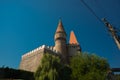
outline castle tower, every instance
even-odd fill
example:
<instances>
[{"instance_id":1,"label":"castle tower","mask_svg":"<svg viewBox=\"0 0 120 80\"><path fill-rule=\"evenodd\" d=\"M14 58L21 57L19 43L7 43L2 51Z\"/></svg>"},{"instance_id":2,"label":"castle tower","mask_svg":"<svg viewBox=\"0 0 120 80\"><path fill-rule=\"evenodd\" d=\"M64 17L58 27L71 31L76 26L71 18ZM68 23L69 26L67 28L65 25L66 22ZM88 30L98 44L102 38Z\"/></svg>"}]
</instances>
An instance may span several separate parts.
<instances>
[{"instance_id":1,"label":"castle tower","mask_svg":"<svg viewBox=\"0 0 120 80\"><path fill-rule=\"evenodd\" d=\"M76 37L73 31L71 31L70 36L69 44L68 45L68 49L69 57L71 57L75 55L76 53L81 52L81 49Z\"/></svg>"},{"instance_id":2,"label":"castle tower","mask_svg":"<svg viewBox=\"0 0 120 80\"><path fill-rule=\"evenodd\" d=\"M67 56L67 52L66 39L66 33L62 24L62 21L60 19L58 25L54 38L55 42L55 50L60 54L64 61L65 60L66 62L67 58L66 60Z\"/></svg>"}]
</instances>

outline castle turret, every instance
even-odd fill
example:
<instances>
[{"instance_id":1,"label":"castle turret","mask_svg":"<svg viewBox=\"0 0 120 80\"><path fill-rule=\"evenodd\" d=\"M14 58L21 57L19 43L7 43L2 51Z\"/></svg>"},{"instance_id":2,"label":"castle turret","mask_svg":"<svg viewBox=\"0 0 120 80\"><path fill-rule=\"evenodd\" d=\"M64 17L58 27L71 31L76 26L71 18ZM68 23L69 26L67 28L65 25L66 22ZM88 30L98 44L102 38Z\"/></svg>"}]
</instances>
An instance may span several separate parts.
<instances>
[{"instance_id":1,"label":"castle turret","mask_svg":"<svg viewBox=\"0 0 120 80\"><path fill-rule=\"evenodd\" d=\"M55 41L55 50L62 56L63 60L66 60L67 56L67 52L66 41L66 33L62 24L62 23L61 19L58 24L58 26L54 37Z\"/></svg>"},{"instance_id":2,"label":"castle turret","mask_svg":"<svg viewBox=\"0 0 120 80\"><path fill-rule=\"evenodd\" d=\"M71 31L70 36L70 38L68 48L69 57L74 56L76 53L81 52L81 49L76 37L73 31Z\"/></svg>"}]
</instances>

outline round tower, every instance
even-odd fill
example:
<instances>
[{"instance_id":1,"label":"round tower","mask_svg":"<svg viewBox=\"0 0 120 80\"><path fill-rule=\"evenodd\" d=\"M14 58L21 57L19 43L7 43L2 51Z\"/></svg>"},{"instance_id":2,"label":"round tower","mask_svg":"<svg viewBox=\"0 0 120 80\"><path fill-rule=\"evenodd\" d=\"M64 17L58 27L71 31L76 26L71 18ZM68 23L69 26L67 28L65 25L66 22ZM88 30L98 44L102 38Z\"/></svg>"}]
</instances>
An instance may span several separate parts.
<instances>
[{"instance_id":1,"label":"round tower","mask_svg":"<svg viewBox=\"0 0 120 80\"><path fill-rule=\"evenodd\" d=\"M67 52L66 39L66 33L62 24L62 21L60 19L58 25L54 38L55 42L55 50L61 55L64 60L68 59L67 58Z\"/></svg>"}]
</instances>

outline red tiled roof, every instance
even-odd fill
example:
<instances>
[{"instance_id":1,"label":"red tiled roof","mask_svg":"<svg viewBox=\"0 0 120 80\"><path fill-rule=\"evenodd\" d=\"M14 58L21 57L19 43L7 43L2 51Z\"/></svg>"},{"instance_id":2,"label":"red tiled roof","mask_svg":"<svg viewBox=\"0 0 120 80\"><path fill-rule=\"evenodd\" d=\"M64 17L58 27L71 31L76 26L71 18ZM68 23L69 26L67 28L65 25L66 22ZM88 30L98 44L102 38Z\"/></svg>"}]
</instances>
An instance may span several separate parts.
<instances>
[{"instance_id":1,"label":"red tiled roof","mask_svg":"<svg viewBox=\"0 0 120 80\"><path fill-rule=\"evenodd\" d=\"M61 19L58 24L58 26L56 32L65 32L64 28L63 27Z\"/></svg>"},{"instance_id":2,"label":"red tiled roof","mask_svg":"<svg viewBox=\"0 0 120 80\"><path fill-rule=\"evenodd\" d=\"M79 44L73 31L71 31L70 36L70 38L69 43L72 44Z\"/></svg>"}]
</instances>

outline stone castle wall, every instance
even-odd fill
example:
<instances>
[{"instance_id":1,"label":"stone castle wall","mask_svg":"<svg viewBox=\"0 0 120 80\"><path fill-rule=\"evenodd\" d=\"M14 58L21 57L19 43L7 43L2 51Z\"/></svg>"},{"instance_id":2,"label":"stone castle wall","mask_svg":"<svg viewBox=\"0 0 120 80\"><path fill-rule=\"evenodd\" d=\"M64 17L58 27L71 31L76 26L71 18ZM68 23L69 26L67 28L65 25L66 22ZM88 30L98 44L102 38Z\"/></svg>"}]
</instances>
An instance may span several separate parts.
<instances>
[{"instance_id":1,"label":"stone castle wall","mask_svg":"<svg viewBox=\"0 0 120 80\"><path fill-rule=\"evenodd\" d=\"M74 56L77 52L81 52L80 47L78 44L68 44L67 46L69 55L67 56L71 57Z\"/></svg>"},{"instance_id":2,"label":"stone castle wall","mask_svg":"<svg viewBox=\"0 0 120 80\"><path fill-rule=\"evenodd\" d=\"M41 60L43 56L45 53L49 53L55 55L59 55L55 49L53 48L55 47L51 47L43 45L44 46L41 46L23 55L21 60L19 69L25 70L28 71L35 72L37 69L41 62ZM69 44L67 45L68 55L69 53L68 58L76 54L77 52L77 50L78 52L80 48L79 45L71 44Z\"/></svg>"},{"instance_id":3,"label":"stone castle wall","mask_svg":"<svg viewBox=\"0 0 120 80\"><path fill-rule=\"evenodd\" d=\"M22 60L21 60L19 69L25 70L33 72L35 72L40 64L40 62L42 58L45 53L52 53L56 54L56 52L57 51L53 50L53 47L49 47L48 45L48 47L44 45L39 47L38 48L27 53L22 56Z\"/></svg>"},{"instance_id":4,"label":"stone castle wall","mask_svg":"<svg viewBox=\"0 0 120 80\"><path fill-rule=\"evenodd\" d=\"M23 55L21 60L19 69L20 69L28 71L35 72L40 64L41 62L41 60L43 56L45 53L49 53L55 55L59 55L58 52L53 48L55 47L51 47L43 45L44 46L41 46ZM69 53L68 58L76 54L77 52L77 50L78 52L80 48L79 45L71 44L69 44L67 45L68 55Z\"/></svg>"}]
</instances>

